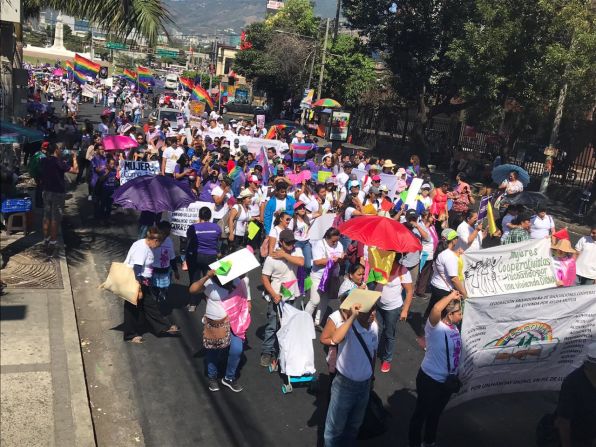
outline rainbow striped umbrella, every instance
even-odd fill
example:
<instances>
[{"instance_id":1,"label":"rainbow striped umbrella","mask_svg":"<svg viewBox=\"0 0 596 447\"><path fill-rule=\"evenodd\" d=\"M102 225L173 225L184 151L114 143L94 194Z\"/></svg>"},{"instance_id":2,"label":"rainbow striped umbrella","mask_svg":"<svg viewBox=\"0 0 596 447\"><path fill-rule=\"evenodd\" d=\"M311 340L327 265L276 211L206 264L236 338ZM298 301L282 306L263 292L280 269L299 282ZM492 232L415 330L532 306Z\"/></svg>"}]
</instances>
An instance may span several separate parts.
<instances>
[{"instance_id":1,"label":"rainbow striped umbrella","mask_svg":"<svg viewBox=\"0 0 596 447\"><path fill-rule=\"evenodd\" d=\"M341 104L337 101L333 99L329 98L322 98L313 103L313 107L337 108L341 108Z\"/></svg>"}]
</instances>

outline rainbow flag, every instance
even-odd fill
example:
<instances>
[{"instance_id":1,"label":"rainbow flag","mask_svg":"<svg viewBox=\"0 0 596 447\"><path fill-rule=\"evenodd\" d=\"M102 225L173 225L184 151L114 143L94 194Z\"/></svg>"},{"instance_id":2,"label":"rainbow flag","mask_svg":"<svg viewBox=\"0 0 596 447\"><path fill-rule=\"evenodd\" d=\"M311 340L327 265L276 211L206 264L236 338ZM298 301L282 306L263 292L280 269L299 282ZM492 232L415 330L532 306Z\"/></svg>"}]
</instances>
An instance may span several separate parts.
<instances>
[{"instance_id":1,"label":"rainbow flag","mask_svg":"<svg viewBox=\"0 0 596 447\"><path fill-rule=\"evenodd\" d=\"M65 64L66 68L69 73L73 71L74 70L73 63L70 61L66 61Z\"/></svg>"},{"instance_id":2,"label":"rainbow flag","mask_svg":"<svg viewBox=\"0 0 596 447\"><path fill-rule=\"evenodd\" d=\"M143 83L148 84L154 85L155 81L153 76L151 72L148 68L142 66L138 66L137 69L138 76L139 82Z\"/></svg>"},{"instance_id":3,"label":"rainbow flag","mask_svg":"<svg viewBox=\"0 0 596 447\"><path fill-rule=\"evenodd\" d=\"M179 77L179 82L186 90L190 92L192 91L195 84L194 85L193 81L187 78L183 77Z\"/></svg>"},{"instance_id":4,"label":"rainbow flag","mask_svg":"<svg viewBox=\"0 0 596 447\"><path fill-rule=\"evenodd\" d=\"M194 100L201 100L205 101L208 106L213 110L214 108L214 104L212 99L206 90L204 89L199 85L196 85L192 88L191 93L191 98Z\"/></svg>"},{"instance_id":5,"label":"rainbow flag","mask_svg":"<svg viewBox=\"0 0 596 447\"><path fill-rule=\"evenodd\" d=\"M87 80L86 76L78 71L76 68L73 72L73 77L74 81L81 85L84 84L86 84Z\"/></svg>"},{"instance_id":6,"label":"rainbow flag","mask_svg":"<svg viewBox=\"0 0 596 447\"><path fill-rule=\"evenodd\" d=\"M138 85L138 89L139 93L148 93L148 88L149 84L144 82L139 82Z\"/></svg>"},{"instance_id":7,"label":"rainbow flag","mask_svg":"<svg viewBox=\"0 0 596 447\"><path fill-rule=\"evenodd\" d=\"M75 54L74 65L74 69L83 75L90 76L94 78L98 75L100 69L100 65L90 60L83 57L78 54Z\"/></svg>"},{"instance_id":8,"label":"rainbow flag","mask_svg":"<svg viewBox=\"0 0 596 447\"><path fill-rule=\"evenodd\" d=\"M128 81L134 83L138 82L137 81L137 76L135 72L128 69L124 69L123 73L123 77Z\"/></svg>"},{"instance_id":9,"label":"rainbow flag","mask_svg":"<svg viewBox=\"0 0 596 447\"><path fill-rule=\"evenodd\" d=\"M280 131L286 128L287 127L284 123L279 125L273 125L268 131L265 137L263 138L268 139L276 139L276 135L278 130Z\"/></svg>"}]
</instances>

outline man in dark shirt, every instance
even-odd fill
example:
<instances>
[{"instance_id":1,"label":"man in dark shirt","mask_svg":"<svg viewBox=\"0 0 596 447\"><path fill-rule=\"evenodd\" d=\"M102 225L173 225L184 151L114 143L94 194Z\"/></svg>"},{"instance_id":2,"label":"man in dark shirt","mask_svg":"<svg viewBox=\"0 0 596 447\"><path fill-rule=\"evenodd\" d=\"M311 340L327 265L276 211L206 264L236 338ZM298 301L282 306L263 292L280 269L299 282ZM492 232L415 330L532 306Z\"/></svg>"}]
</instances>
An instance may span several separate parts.
<instances>
[{"instance_id":1,"label":"man in dark shirt","mask_svg":"<svg viewBox=\"0 0 596 447\"><path fill-rule=\"evenodd\" d=\"M44 243L47 249L53 252L57 243L59 228L62 218L64 210L66 188L64 174L68 172L78 174L78 167L76 157L73 153L72 164L62 159L62 144L53 144L48 149L48 157L41 159L41 184L43 191L43 202L44 206L43 219L43 225Z\"/></svg>"},{"instance_id":2,"label":"man in dark shirt","mask_svg":"<svg viewBox=\"0 0 596 447\"><path fill-rule=\"evenodd\" d=\"M559 401L556 412L557 416L557 423L562 447L590 447L595 445L596 441L596 342L592 342L588 347L588 354L584 364L566 377L562 385L559 397Z\"/></svg>"}]
</instances>

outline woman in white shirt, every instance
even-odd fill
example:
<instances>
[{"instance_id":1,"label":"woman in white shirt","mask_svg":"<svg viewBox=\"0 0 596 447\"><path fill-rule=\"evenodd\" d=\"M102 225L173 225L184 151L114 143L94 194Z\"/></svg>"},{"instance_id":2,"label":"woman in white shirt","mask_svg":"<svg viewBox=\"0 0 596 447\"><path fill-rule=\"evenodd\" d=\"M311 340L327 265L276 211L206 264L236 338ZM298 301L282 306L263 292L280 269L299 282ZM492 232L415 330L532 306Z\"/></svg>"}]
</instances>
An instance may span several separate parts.
<instances>
[{"instance_id":1,"label":"woman in white shirt","mask_svg":"<svg viewBox=\"0 0 596 447\"><path fill-rule=\"evenodd\" d=\"M355 444L357 435L364 418L370 393L370 383L373 376L373 366L378 344L378 327L375 321L375 312L374 307L367 313L360 313L361 305L356 303L349 311L339 310L332 313L327 322L320 338L321 343L325 345L338 348L335 368L337 373L333 379L331 390L331 395L325 424L324 437L326 447L341 447Z\"/></svg>"},{"instance_id":2,"label":"woman in white shirt","mask_svg":"<svg viewBox=\"0 0 596 447\"><path fill-rule=\"evenodd\" d=\"M343 212L344 221L347 221L354 217L363 215L362 209L362 205L358 198L352 197L354 196L349 195L346 199L340 211L342 214Z\"/></svg>"},{"instance_id":3,"label":"woman in white shirt","mask_svg":"<svg viewBox=\"0 0 596 447\"><path fill-rule=\"evenodd\" d=\"M401 256L397 255L395 260L386 285L377 284L377 290L381 292L381 297L377 305L377 321L382 328L380 337L381 341L380 346L381 372L385 373L390 372L395 343L397 324L398 319L401 321L406 321L413 296L413 287L411 275L407 268L399 263ZM405 301L402 297L402 291L405 291Z\"/></svg>"},{"instance_id":4,"label":"woman in white shirt","mask_svg":"<svg viewBox=\"0 0 596 447\"><path fill-rule=\"evenodd\" d=\"M459 262L459 256L462 250L456 248L458 241L458 233L448 227L441 232L441 240L435 255L435 260L433 264L433 275L431 279L431 297L423 318L426 319L434 305L445 296L449 295L454 289L458 290L465 298L465 288L463 282L458 278Z\"/></svg>"},{"instance_id":5,"label":"woman in white shirt","mask_svg":"<svg viewBox=\"0 0 596 447\"><path fill-rule=\"evenodd\" d=\"M180 332L176 326L171 324L160 312L151 283L153 272L154 255L152 250L158 248L164 239L164 235L156 228L152 227L147 232L146 237L133 243L129 250L124 263L134 269L135 277L140 286L138 300L136 305L124 300L124 340L139 344L143 343L142 332L143 320L147 321L155 335L176 335Z\"/></svg>"},{"instance_id":6,"label":"woman in white shirt","mask_svg":"<svg viewBox=\"0 0 596 447\"><path fill-rule=\"evenodd\" d=\"M220 382L235 392L239 392L243 390L242 386L238 384L236 377L237 369L240 362L243 350L243 339L231 329L229 317L222 302L234 296L239 296L247 300L248 311L251 310L250 288L247 278L236 278L222 286L214 270L210 270L204 277L191 284L189 291L192 294L204 293L207 299L206 311L203 320L204 327L203 344L207 352L205 358L207 369L209 391L219 391L217 362L219 355L229 348L225 375Z\"/></svg>"},{"instance_id":7,"label":"woman in white shirt","mask_svg":"<svg viewBox=\"0 0 596 447\"><path fill-rule=\"evenodd\" d=\"M459 364L461 348L461 337L456 325L461 321L462 317L460 294L455 290L442 298L433 306L425 326L426 346L426 352L416 379L416 387L417 397L416 406L409 425L409 445L413 447L420 447L423 441L426 446L435 445L436 434L440 416L454 390L450 386L447 381L448 375L457 375Z\"/></svg>"},{"instance_id":8,"label":"woman in white shirt","mask_svg":"<svg viewBox=\"0 0 596 447\"><path fill-rule=\"evenodd\" d=\"M279 212L275 215L272 227L268 235L268 239L269 249L268 253L273 253L274 251L279 249L279 234L285 229L287 229L292 219L290 215L284 211Z\"/></svg>"},{"instance_id":9,"label":"woman in white shirt","mask_svg":"<svg viewBox=\"0 0 596 447\"><path fill-rule=\"evenodd\" d=\"M312 285L310 289L310 299L305 308L305 311L315 316L314 320L315 326L319 326L324 321L324 317L327 310L328 299L337 297L339 286L339 278L340 264L345 258L344 248L339 240L340 234L336 228L332 227L326 231L323 239L318 241L314 241L312 247L313 264L311 274ZM319 286L329 262L328 282L324 292L319 290Z\"/></svg>"},{"instance_id":10,"label":"woman in white shirt","mask_svg":"<svg viewBox=\"0 0 596 447\"><path fill-rule=\"evenodd\" d=\"M530 235L531 239L541 239L546 238L550 236L556 231L554 221L552 217L546 213L546 208L543 204L536 208L537 215L532 216L531 220Z\"/></svg>"},{"instance_id":11,"label":"woman in white shirt","mask_svg":"<svg viewBox=\"0 0 596 447\"><path fill-rule=\"evenodd\" d=\"M508 179L504 180L498 188L504 190L505 194L509 196L515 195L523 191L524 189L523 183L518 179L518 175L516 171L511 171L509 175Z\"/></svg>"},{"instance_id":12,"label":"woman in white shirt","mask_svg":"<svg viewBox=\"0 0 596 447\"><path fill-rule=\"evenodd\" d=\"M247 228L248 224L251 219L250 210L250 205L254 194L248 189L244 189L237 198L237 202L230 211L228 215L228 222L229 234L228 238L229 242L229 251L234 252L242 246L246 245Z\"/></svg>"}]
</instances>

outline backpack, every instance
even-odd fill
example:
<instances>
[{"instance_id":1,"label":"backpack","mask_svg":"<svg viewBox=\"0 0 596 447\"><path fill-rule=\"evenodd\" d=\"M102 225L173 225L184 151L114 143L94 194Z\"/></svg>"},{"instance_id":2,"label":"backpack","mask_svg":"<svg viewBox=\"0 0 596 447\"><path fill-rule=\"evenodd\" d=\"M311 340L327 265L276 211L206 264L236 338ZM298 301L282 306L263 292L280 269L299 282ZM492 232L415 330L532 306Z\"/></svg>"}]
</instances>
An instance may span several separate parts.
<instances>
[{"instance_id":1,"label":"backpack","mask_svg":"<svg viewBox=\"0 0 596 447\"><path fill-rule=\"evenodd\" d=\"M220 239L227 239L230 234L230 229L228 225L229 217L232 210L236 208L236 206L232 206L234 207L228 209L228 210L222 218L217 223L221 230L221 234ZM234 225L239 218L242 211L243 210L239 209L233 222Z\"/></svg>"},{"instance_id":2,"label":"backpack","mask_svg":"<svg viewBox=\"0 0 596 447\"><path fill-rule=\"evenodd\" d=\"M38 150L31 159L28 165L28 169L30 174L33 178L37 178L40 176L41 172L41 162L43 158L46 158L46 156L43 152L39 151Z\"/></svg>"}]
</instances>

